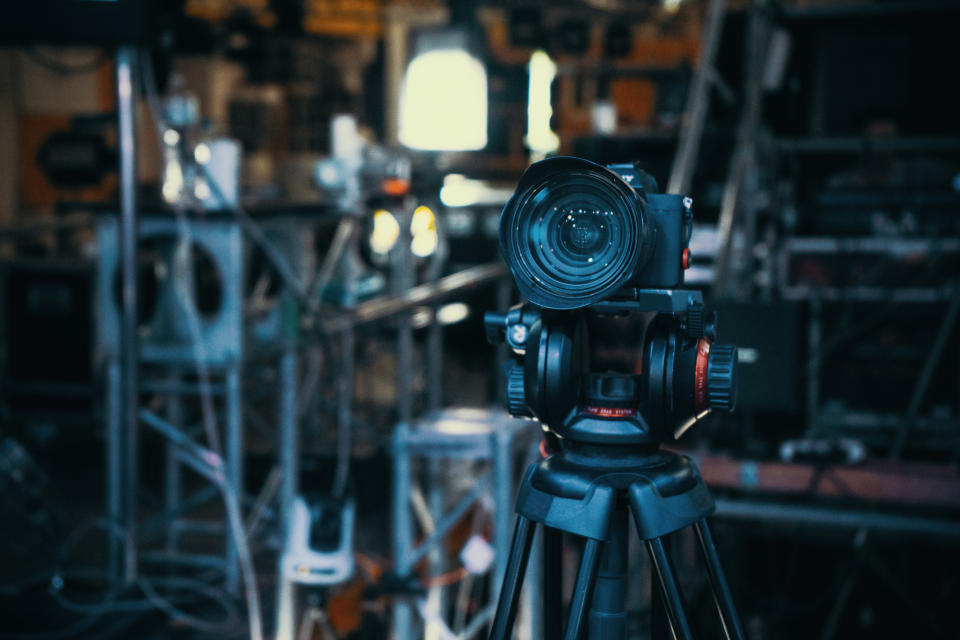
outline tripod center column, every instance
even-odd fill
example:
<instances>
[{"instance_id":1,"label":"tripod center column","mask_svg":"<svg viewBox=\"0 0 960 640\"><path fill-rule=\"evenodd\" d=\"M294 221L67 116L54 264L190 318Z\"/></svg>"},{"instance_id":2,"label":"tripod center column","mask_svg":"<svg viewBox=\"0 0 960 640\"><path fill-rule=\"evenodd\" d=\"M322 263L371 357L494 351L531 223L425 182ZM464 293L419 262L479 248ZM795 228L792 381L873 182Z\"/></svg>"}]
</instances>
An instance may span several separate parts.
<instances>
[{"instance_id":1,"label":"tripod center column","mask_svg":"<svg viewBox=\"0 0 960 640\"><path fill-rule=\"evenodd\" d=\"M628 556L628 519L627 512L623 505L618 505L611 515L609 539L603 544L589 612L588 625L588 639L593 640L626 640L627 634L626 591L627 585L626 579Z\"/></svg>"}]
</instances>

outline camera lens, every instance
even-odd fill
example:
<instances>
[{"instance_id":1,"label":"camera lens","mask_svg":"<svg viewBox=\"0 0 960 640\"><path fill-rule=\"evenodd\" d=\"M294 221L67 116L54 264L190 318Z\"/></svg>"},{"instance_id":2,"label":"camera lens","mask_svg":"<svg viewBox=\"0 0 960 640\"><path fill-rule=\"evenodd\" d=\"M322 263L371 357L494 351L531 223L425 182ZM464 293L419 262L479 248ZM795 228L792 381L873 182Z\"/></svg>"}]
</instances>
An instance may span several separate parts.
<instances>
[{"instance_id":1,"label":"camera lens","mask_svg":"<svg viewBox=\"0 0 960 640\"><path fill-rule=\"evenodd\" d=\"M545 308L566 309L582 307L605 298L630 279L641 259L646 243L646 230L642 200L620 177L603 167L584 160L572 158L553 158L533 165L526 173L513 197L504 210L500 223L501 248L522 293L530 302Z\"/></svg>"}]
</instances>

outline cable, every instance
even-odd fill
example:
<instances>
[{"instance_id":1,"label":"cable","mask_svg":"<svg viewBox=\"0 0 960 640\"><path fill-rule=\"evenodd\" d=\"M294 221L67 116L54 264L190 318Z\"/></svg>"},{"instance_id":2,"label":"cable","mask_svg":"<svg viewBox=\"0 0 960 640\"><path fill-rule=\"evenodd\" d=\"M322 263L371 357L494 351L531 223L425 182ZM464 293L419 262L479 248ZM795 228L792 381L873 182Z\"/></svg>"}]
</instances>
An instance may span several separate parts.
<instances>
[{"instance_id":1,"label":"cable","mask_svg":"<svg viewBox=\"0 0 960 640\"><path fill-rule=\"evenodd\" d=\"M200 581L184 577L156 577L149 580L142 578L138 581L138 585L146 596L149 602L153 607L162 611L173 620L207 633L221 633L234 627L240 618L235 606L228 596L219 589L215 588ZM153 585L161 585L186 587L191 591L198 593L218 604L225 614L225 618L219 622L211 622L189 614L171 604L169 599L162 598L155 590Z\"/></svg>"},{"instance_id":2,"label":"cable","mask_svg":"<svg viewBox=\"0 0 960 640\"><path fill-rule=\"evenodd\" d=\"M213 457L204 458L209 462L212 458L221 464L206 476L221 490L228 521L228 528L236 546L238 560L243 578L251 640L262 640L262 624L259 597L252 557L241 514L240 498L222 473L222 457L217 450L219 443L215 414L212 408L212 393L209 385L202 389L201 397L206 399L204 420ZM144 87L148 103L156 125L157 135L163 137L164 123L151 62L147 56L141 54L139 62L142 69ZM202 337L199 333L199 319L189 297L189 292L181 289L177 294L184 296L183 305L188 316L199 371L202 375L206 370L202 355ZM175 211L182 241L189 238L189 228L182 208L176 206ZM212 189L219 191L219 185L207 177ZM222 191L218 197L223 200Z\"/></svg>"},{"instance_id":3,"label":"cable","mask_svg":"<svg viewBox=\"0 0 960 640\"><path fill-rule=\"evenodd\" d=\"M25 52L33 61L56 74L65 76L76 75L87 73L97 70L107 59L107 55L106 51L102 51L91 60L86 62L75 64L66 63L49 56L37 46L25 48Z\"/></svg>"},{"instance_id":4,"label":"cable","mask_svg":"<svg viewBox=\"0 0 960 640\"><path fill-rule=\"evenodd\" d=\"M240 618L236 608L229 597L220 590L195 579L176 577L153 577L141 576L135 583L145 597L139 598L117 599L130 586L117 584L106 591L102 598L94 602L80 602L67 597L64 593L67 575L83 575L107 578L102 570L90 569L74 569L68 572L65 566L74 547L86 535L95 529L102 529L121 540L125 555L132 552L132 541L128 532L118 525L100 517L82 523L72 532L58 549L53 573L44 578L50 583L50 593L56 603L65 610L83 615L82 619L60 630L48 632L17 634L0 638L20 638L34 640L49 638L63 638L77 635L88 630L107 614L130 613L142 613L155 609L161 610L172 619L202 631L211 632L222 632L235 627ZM183 596L161 596L153 585L185 588L214 602L225 612L223 621L213 622L196 617L175 606L173 602L188 602L195 599Z\"/></svg>"}]
</instances>

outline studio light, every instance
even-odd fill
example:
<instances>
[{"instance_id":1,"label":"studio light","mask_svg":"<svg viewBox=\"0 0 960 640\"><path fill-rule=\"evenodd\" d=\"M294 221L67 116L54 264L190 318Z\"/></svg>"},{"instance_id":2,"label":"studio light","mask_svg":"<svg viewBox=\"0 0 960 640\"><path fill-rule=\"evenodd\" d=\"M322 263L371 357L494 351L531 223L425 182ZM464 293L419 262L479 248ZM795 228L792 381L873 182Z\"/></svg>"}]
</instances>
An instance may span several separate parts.
<instances>
[{"instance_id":1,"label":"studio light","mask_svg":"<svg viewBox=\"0 0 960 640\"><path fill-rule=\"evenodd\" d=\"M560 139L551 129L550 122L553 112L551 101L551 86L557 73L557 66L544 50L535 50L531 56L528 67L529 74L526 145L535 156L543 157L559 148Z\"/></svg>"},{"instance_id":2,"label":"studio light","mask_svg":"<svg viewBox=\"0 0 960 640\"><path fill-rule=\"evenodd\" d=\"M483 149L487 143L487 79L485 67L479 56L470 51L468 33L458 30L442 30L422 33L416 38L415 53L407 68L401 89L399 113L399 141L411 149L434 151L462 151Z\"/></svg>"},{"instance_id":3,"label":"studio light","mask_svg":"<svg viewBox=\"0 0 960 640\"><path fill-rule=\"evenodd\" d=\"M375 212L373 218L373 227L369 239L370 248L375 253L383 255L389 253L396 243L400 233L400 226L397 220L392 213L384 209L380 209Z\"/></svg>"}]
</instances>

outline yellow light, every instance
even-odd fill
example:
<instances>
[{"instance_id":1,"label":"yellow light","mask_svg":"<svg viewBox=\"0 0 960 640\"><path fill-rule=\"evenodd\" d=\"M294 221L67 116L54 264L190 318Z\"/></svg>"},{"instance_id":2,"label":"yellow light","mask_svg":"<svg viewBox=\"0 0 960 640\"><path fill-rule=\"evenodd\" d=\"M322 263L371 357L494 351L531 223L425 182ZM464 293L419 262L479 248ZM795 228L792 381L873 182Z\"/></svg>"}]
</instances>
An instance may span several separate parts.
<instances>
[{"instance_id":1,"label":"yellow light","mask_svg":"<svg viewBox=\"0 0 960 640\"><path fill-rule=\"evenodd\" d=\"M411 223L411 235L415 237L420 234L432 230L436 230L434 214L430 208L426 206L419 206L414 211Z\"/></svg>"},{"instance_id":2,"label":"yellow light","mask_svg":"<svg viewBox=\"0 0 960 640\"><path fill-rule=\"evenodd\" d=\"M430 256L436 250L438 243L438 236L436 230L431 229L413 236L411 243L411 251L416 257L423 258Z\"/></svg>"},{"instance_id":3,"label":"yellow light","mask_svg":"<svg viewBox=\"0 0 960 640\"><path fill-rule=\"evenodd\" d=\"M398 138L407 147L423 150L454 151L476 150L484 148L487 143L487 77L483 63L462 49L438 49L418 55L409 63L401 90Z\"/></svg>"},{"instance_id":4,"label":"yellow light","mask_svg":"<svg viewBox=\"0 0 960 640\"><path fill-rule=\"evenodd\" d=\"M388 210L380 209L375 212L373 218L373 228L370 235L369 242L372 251L379 254L386 254L393 248L396 243L400 233L400 226L396 218Z\"/></svg>"},{"instance_id":5,"label":"yellow light","mask_svg":"<svg viewBox=\"0 0 960 640\"><path fill-rule=\"evenodd\" d=\"M194 157L197 163L202 164L206 164L210 162L211 158L211 151L209 146L204 143L200 143L195 148L194 153Z\"/></svg>"}]
</instances>

